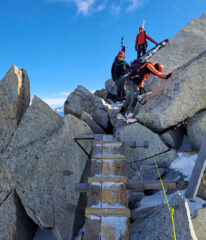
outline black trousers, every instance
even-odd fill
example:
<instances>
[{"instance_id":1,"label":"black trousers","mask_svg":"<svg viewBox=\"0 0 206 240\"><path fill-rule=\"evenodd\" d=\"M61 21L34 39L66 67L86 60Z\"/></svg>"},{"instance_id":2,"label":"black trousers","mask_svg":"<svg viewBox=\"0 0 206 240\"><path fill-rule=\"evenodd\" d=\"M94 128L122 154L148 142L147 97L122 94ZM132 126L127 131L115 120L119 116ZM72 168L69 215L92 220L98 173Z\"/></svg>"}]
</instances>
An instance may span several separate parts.
<instances>
[{"instance_id":1,"label":"black trousers","mask_svg":"<svg viewBox=\"0 0 206 240\"><path fill-rule=\"evenodd\" d=\"M123 83L119 85L117 85L117 97L120 98L125 97L125 93L124 84L124 80Z\"/></svg>"},{"instance_id":2,"label":"black trousers","mask_svg":"<svg viewBox=\"0 0 206 240\"><path fill-rule=\"evenodd\" d=\"M144 55L145 55L147 46L145 45L147 44L140 44L142 45L138 45L137 53L137 57L139 58Z\"/></svg>"}]
</instances>

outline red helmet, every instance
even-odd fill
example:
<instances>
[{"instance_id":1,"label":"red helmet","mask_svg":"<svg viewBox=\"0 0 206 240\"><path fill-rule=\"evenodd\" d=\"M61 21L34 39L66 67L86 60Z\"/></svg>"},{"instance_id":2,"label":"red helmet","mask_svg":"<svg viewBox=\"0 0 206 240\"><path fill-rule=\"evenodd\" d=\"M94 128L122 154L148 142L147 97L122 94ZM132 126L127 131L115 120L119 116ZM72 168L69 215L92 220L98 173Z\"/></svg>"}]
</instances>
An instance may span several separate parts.
<instances>
[{"instance_id":1,"label":"red helmet","mask_svg":"<svg viewBox=\"0 0 206 240\"><path fill-rule=\"evenodd\" d=\"M139 30L144 30L143 26L141 26L140 25Z\"/></svg>"},{"instance_id":2,"label":"red helmet","mask_svg":"<svg viewBox=\"0 0 206 240\"><path fill-rule=\"evenodd\" d=\"M156 63L154 67L156 68L154 69L156 69L160 72L164 71L163 70L163 65L159 63Z\"/></svg>"},{"instance_id":3,"label":"red helmet","mask_svg":"<svg viewBox=\"0 0 206 240\"><path fill-rule=\"evenodd\" d=\"M119 51L118 54L118 56L122 56L125 57L125 55L124 51Z\"/></svg>"}]
</instances>

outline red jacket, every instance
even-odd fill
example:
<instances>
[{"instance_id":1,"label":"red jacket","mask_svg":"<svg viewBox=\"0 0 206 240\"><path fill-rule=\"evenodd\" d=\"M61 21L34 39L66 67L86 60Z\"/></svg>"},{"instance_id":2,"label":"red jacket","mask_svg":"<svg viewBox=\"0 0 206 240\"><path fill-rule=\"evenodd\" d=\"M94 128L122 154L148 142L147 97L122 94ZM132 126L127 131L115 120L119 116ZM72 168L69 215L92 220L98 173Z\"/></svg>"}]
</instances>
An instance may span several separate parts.
<instances>
[{"instance_id":1,"label":"red jacket","mask_svg":"<svg viewBox=\"0 0 206 240\"><path fill-rule=\"evenodd\" d=\"M139 45L144 44L145 44L146 40L147 39L154 43L155 45L156 43L156 41L152 39L149 35L144 32L139 32L141 33L137 34L135 42L135 50L138 44L139 47Z\"/></svg>"}]
</instances>

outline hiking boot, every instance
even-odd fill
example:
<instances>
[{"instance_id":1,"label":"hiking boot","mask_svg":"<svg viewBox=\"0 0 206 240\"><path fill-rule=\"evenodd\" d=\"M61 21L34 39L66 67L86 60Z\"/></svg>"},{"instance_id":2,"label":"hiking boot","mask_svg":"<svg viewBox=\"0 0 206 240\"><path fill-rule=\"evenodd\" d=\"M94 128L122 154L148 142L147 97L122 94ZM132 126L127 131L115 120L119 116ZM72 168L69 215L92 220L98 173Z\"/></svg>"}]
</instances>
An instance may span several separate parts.
<instances>
[{"instance_id":1,"label":"hiking boot","mask_svg":"<svg viewBox=\"0 0 206 240\"><path fill-rule=\"evenodd\" d=\"M127 117L127 122L128 126L130 124L132 124L137 122L137 119L132 117L128 118Z\"/></svg>"},{"instance_id":2,"label":"hiking boot","mask_svg":"<svg viewBox=\"0 0 206 240\"><path fill-rule=\"evenodd\" d=\"M127 117L127 124L131 124L137 122L137 119L135 118L133 118L134 113L133 115L133 113L129 113Z\"/></svg>"},{"instance_id":3,"label":"hiking boot","mask_svg":"<svg viewBox=\"0 0 206 240\"><path fill-rule=\"evenodd\" d=\"M122 120L126 122L127 120L125 116L120 113L117 115L117 120L120 121L118 120Z\"/></svg>"}]
</instances>

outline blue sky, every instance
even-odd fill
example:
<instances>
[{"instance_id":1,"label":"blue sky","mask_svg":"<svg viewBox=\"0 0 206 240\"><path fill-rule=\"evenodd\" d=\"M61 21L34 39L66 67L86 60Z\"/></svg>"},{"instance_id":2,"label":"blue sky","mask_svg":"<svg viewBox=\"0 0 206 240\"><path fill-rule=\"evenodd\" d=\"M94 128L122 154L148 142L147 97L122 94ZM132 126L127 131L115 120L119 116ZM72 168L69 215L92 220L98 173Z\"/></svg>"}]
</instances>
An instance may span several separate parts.
<instances>
[{"instance_id":1,"label":"blue sky","mask_svg":"<svg viewBox=\"0 0 206 240\"><path fill-rule=\"evenodd\" d=\"M0 60L0 75L2 79L12 64L26 69L29 75L31 83L31 95L35 94L44 99L49 99L56 102L62 102L66 97L67 93L72 92L77 85L82 85L91 90L100 89L104 87L104 83L106 79L110 78L110 71L112 62L120 47L120 40L122 35L124 35L126 47L126 60L129 62L135 58L134 43L138 28L141 24L143 19L146 19L145 29L150 36L158 42L166 38L171 38L188 23L194 17L199 18L206 9L206 0L200 0L196 1L190 0L117 0L24 0L9 0L0 2L0 21L1 25L0 48L1 57Z\"/></svg>"}]
</instances>

